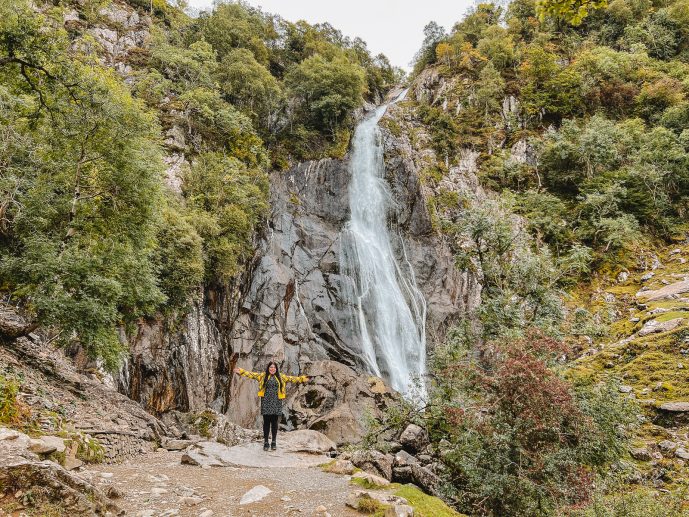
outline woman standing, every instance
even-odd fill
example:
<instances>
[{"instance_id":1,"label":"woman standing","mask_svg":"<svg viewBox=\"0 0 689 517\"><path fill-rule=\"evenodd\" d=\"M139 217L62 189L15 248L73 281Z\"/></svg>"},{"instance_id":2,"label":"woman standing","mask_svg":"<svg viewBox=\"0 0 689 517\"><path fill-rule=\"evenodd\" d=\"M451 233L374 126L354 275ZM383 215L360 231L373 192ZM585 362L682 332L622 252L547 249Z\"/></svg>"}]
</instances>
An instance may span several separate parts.
<instances>
[{"instance_id":1,"label":"woman standing","mask_svg":"<svg viewBox=\"0 0 689 517\"><path fill-rule=\"evenodd\" d=\"M303 375L298 377L281 374L276 363L271 361L267 366L265 372L259 373L245 370L241 368L235 368L235 373L248 378L259 381L258 395L261 400L261 412L263 419L264 451L269 449L268 440L269 430L272 438L270 446L271 450L276 450L276 438L277 434L279 417L282 412L282 400L286 397L285 386L287 382L298 383L304 383L308 381L308 377Z\"/></svg>"}]
</instances>

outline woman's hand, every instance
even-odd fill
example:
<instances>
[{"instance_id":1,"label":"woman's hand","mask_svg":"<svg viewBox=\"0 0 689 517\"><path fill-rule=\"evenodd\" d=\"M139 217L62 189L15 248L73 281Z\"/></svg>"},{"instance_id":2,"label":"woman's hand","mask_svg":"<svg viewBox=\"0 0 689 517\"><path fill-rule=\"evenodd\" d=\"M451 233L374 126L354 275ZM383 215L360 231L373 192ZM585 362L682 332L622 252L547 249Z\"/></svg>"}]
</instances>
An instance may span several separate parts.
<instances>
[{"instance_id":1,"label":"woman's hand","mask_svg":"<svg viewBox=\"0 0 689 517\"><path fill-rule=\"evenodd\" d=\"M234 370L234 371L236 374L240 374L241 373L241 369L239 367L235 367Z\"/></svg>"}]
</instances>

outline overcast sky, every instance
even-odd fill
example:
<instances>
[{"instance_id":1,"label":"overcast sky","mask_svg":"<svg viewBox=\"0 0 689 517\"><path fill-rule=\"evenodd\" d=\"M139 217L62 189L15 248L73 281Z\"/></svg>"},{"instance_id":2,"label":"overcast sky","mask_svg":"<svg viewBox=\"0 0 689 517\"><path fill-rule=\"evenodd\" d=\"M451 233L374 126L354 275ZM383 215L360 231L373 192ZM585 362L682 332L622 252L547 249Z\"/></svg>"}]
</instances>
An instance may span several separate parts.
<instances>
[{"instance_id":1,"label":"overcast sky","mask_svg":"<svg viewBox=\"0 0 689 517\"><path fill-rule=\"evenodd\" d=\"M473 0L268 0L248 0L249 4L262 7L264 11L277 14L290 21L305 20L310 23L328 22L348 36L353 37L359 36L367 43L369 50L376 54L381 52L388 56L392 64L408 69L409 64L423 39L423 27L430 21L435 21L449 30L455 22L459 20L469 6L474 4ZM191 7L199 9L212 7L213 0L188 0Z\"/></svg>"}]
</instances>

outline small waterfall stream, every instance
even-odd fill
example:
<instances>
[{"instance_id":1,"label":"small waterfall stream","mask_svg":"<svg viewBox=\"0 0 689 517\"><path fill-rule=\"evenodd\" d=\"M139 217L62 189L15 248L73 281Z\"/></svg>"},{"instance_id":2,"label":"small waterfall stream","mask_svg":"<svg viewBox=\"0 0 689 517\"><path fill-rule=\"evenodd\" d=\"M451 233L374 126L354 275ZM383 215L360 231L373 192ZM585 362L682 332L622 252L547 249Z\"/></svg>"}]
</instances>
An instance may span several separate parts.
<instances>
[{"instance_id":1,"label":"small waterfall stream","mask_svg":"<svg viewBox=\"0 0 689 517\"><path fill-rule=\"evenodd\" d=\"M394 389L412 399L425 399L426 344L425 337L426 302L417 286L412 268L407 260L402 238L398 235L402 255L398 261L393 250L391 233L387 224L387 213L395 205L384 177L384 164L381 134L377 124L387 109L387 104L377 108L375 112L359 123L354 132L350 165L351 180L349 190L351 218L344 228L341 263L346 274L354 279L355 286L347 301L357 311L352 319L361 340L363 361L371 373L385 378ZM405 91L393 102L403 99Z\"/></svg>"}]
</instances>

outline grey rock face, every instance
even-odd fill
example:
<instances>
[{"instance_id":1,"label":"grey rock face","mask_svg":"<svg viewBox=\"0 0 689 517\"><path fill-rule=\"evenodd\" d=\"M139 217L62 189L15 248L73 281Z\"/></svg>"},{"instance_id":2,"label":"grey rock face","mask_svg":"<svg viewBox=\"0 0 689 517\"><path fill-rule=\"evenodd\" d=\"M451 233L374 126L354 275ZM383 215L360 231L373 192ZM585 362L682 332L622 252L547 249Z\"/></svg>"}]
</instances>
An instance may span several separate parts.
<instances>
[{"instance_id":1,"label":"grey rock face","mask_svg":"<svg viewBox=\"0 0 689 517\"><path fill-rule=\"evenodd\" d=\"M120 378L120 389L158 414L169 410L198 411L209 406L245 428L259 424L259 406L255 381L231 375L234 366L261 371L269 360L277 361L283 373L317 375L309 385L289 386L283 420L287 429L308 426L321 431L338 444L359 439L363 432L362 417L365 408L377 411L391 394L365 374L355 310L341 294L353 285L353 279L342 272L340 265L341 232L349 217L348 189L350 178L347 160L325 159L302 163L285 172L274 172L271 177L271 215L257 242L257 252L245 278L238 279L236 286L207 290L195 300L191 311L176 328L164 320L141 323L135 336L129 336L131 358ZM452 252L432 226L426 192L420 180L421 162L420 151L412 149L407 135L395 136L383 130L386 153L386 176L396 205L389 217L394 251L400 263L408 264L427 302L427 335L429 346L461 313L470 311L478 305L480 287L473 276L455 270ZM473 192L478 188L475 175L476 156L468 152L445 188ZM401 116L401 112L391 111L390 116Z\"/></svg>"}]
</instances>

